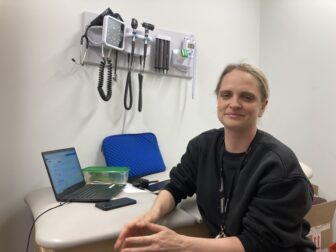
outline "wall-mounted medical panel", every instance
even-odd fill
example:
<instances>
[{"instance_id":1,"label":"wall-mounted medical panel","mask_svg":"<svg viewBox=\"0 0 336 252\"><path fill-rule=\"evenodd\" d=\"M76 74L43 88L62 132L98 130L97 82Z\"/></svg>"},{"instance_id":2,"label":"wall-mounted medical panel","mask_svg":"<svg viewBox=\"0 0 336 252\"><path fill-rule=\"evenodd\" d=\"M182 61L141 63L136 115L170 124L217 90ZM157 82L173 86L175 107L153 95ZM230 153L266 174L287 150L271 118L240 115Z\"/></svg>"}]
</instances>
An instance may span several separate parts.
<instances>
[{"instance_id":1,"label":"wall-mounted medical panel","mask_svg":"<svg viewBox=\"0 0 336 252\"><path fill-rule=\"evenodd\" d=\"M138 22L139 24L135 23L136 20L120 22L113 17L105 16L103 26L91 26L88 30L87 29L88 25L99 15L91 12L84 12L82 26L83 35L87 30L88 45L87 50L81 50L81 64L99 65L103 57L109 57L115 66L116 64L118 69L129 69L130 63L132 66L132 71L148 73L189 79L192 79L196 58L195 39L193 35L179 32L164 30L147 23ZM146 50L144 44L147 44ZM117 55L117 61L114 60ZM131 56L133 53L133 61Z\"/></svg>"}]
</instances>

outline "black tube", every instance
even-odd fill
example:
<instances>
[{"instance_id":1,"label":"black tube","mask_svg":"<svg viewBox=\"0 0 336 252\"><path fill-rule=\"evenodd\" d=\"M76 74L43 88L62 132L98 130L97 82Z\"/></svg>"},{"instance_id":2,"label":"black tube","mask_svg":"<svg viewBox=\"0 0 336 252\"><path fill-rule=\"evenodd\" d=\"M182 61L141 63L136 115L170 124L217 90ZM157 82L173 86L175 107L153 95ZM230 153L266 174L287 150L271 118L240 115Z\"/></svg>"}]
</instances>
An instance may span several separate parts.
<instances>
[{"instance_id":1,"label":"black tube","mask_svg":"<svg viewBox=\"0 0 336 252\"><path fill-rule=\"evenodd\" d=\"M128 71L127 76L125 89L124 96L124 106L126 110L130 110L132 106L132 90L131 75L131 71ZM128 92L129 94L129 102L127 105Z\"/></svg>"},{"instance_id":2,"label":"black tube","mask_svg":"<svg viewBox=\"0 0 336 252\"><path fill-rule=\"evenodd\" d=\"M139 92L138 107L138 111L141 112L142 110L142 88L143 76L140 72L138 75L139 87Z\"/></svg>"},{"instance_id":3,"label":"black tube","mask_svg":"<svg viewBox=\"0 0 336 252\"><path fill-rule=\"evenodd\" d=\"M156 38L155 45L155 63L154 65L155 71L158 71L158 67L159 55L159 40L160 39Z\"/></svg>"},{"instance_id":4,"label":"black tube","mask_svg":"<svg viewBox=\"0 0 336 252\"><path fill-rule=\"evenodd\" d=\"M159 56L160 54L159 65L159 69L160 71L163 70L163 55L164 45L164 41L162 40L160 40L160 49Z\"/></svg>"},{"instance_id":5,"label":"black tube","mask_svg":"<svg viewBox=\"0 0 336 252\"><path fill-rule=\"evenodd\" d=\"M166 40L162 40L163 45L162 56L162 65L163 71L165 74L166 68L166 49L167 45Z\"/></svg>"},{"instance_id":6,"label":"black tube","mask_svg":"<svg viewBox=\"0 0 336 252\"><path fill-rule=\"evenodd\" d=\"M114 71L113 80L116 81L117 81L117 69L118 55L118 50L115 50L115 58L114 67Z\"/></svg>"},{"instance_id":7,"label":"black tube","mask_svg":"<svg viewBox=\"0 0 336 252\"><path fill-rule=\"evenodd\" d=\"M165 66L166 64L166 70L168 73L170 61L170 41L168 40L166 41L167 47L166 45L166 50L165 54L166 52L165 58L166 62Z\"/></svg>"}]
</instances>

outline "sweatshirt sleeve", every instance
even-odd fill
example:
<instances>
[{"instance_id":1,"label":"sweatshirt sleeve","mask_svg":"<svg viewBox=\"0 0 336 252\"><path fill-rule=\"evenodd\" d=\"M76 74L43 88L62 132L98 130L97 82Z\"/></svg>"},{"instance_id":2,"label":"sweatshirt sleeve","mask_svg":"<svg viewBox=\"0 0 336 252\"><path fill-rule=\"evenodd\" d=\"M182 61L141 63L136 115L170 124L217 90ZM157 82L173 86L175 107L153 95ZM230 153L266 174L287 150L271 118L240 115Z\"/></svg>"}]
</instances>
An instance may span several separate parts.
<instances>
[{"instance_id":1,"label":"sweatshirt sleeve","mask_svg":"<svg viewBox=\"0 0 336 252\"><path fill-rule=\"evenodd\" d=\"M246 252L261 251L276 251L280 248L292 247L293 249L294 244L298 244L298 239L302 238L302 233L306 234L309 230L309 224L303 218L310 208L312 203L311 190L308 181L302 177L294 177L278 181L270 182L260 186L249 207L248 211L243 219L243 232L237 237L241 240ZM301 242L305 242L304 238Z\"/></svg>"},{"instance_id":2,"label":"sweatshirt sleeve","mask_svg":"<svg viewBox=\"0 0 336 252\"><path fill-rule=\"evenodd\" d=\"M195 193L196 187L197 167L199 155L199 147L197 137L189 142L187 149L185 153L182 157L180 163L175 167L173 167L170 173L170 183L166 185L164 189L170 192L174 198L176 206L182 199L188 197L186 196L191 196Z\"/></svg>"}]
</instances>

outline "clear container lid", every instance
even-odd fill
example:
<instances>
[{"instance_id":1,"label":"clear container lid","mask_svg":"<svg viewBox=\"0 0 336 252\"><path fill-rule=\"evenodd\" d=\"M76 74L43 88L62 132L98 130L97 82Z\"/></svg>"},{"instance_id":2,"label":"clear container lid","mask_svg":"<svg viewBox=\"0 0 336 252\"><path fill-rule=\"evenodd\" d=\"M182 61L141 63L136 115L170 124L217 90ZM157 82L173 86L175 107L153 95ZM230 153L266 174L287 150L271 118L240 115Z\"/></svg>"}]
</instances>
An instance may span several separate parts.
<instances>
[{"instance_id":1,"label":"clear container lid","mask_svg":"<svg viewBox=\"0 0 336 252\"><path fill-rule=\"evenodd\" d=\"M94 166L90 167L87 167L83 169L83 172L98 173L111 173L113 172L124 173L129 171L129 169L128 167L110 166Z\"/></svg>"}]
</instances>

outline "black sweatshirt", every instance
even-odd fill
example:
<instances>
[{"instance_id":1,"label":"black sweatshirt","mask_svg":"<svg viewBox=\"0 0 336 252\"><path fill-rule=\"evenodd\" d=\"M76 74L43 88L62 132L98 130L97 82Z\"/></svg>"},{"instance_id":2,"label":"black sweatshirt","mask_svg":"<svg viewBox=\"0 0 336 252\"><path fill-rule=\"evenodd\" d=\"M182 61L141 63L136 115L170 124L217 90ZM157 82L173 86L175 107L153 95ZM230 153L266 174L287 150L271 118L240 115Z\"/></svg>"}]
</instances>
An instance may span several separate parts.
<instances>
[{"instance_id":1,"label":"black sweatshirt","mask_svg":"<svg viewBox=\"0 0 336 252\"><path fill-rule=\"evenodd\" d=\"M226 220L226 235L231 236L237 236L243 244L246 252L273 251L315 251L315 245L306 237L310 228L309 223L302 219L311 207L313 194L311 185L302 170L294 153L285 145L266 132L258 130L241 167L236 168L241 170L237 174ZM223 159L224 128L204 132L190 141L185 154L181 157L181 162L170 171L171 182L165 187L173 196L176 204L188 196L197 195L197 204L203 219L209 230L210 237L214 237L219 233L223 218L220 201L221 193L219 192L221 171ZM225 171L225 162L223 167Z\"/></svg>"}]
</instances>

